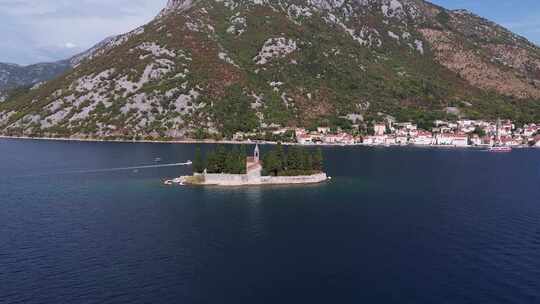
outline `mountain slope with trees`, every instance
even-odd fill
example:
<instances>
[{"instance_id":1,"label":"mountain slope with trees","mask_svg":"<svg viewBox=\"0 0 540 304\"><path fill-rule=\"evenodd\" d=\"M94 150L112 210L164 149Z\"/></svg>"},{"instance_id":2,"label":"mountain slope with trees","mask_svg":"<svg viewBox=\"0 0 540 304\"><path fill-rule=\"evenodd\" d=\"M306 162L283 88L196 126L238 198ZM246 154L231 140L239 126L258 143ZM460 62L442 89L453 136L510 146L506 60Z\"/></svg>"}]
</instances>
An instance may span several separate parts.
<instances>
[{"instance_id":1,"label":"mountain slope with trees","mask_svg":"<svg viewBox=\"0 0 540 304\"><path fill-rule=\"evenodd\" d=\"M170 0L166 8L151 22L129 33L109 39L80 61L74 69L36 89L14 95L0 106L0 126L4 135L49 136L88 138L171 139L215 137L230 137L238 131L253 132L280 126L350 126L390 115L399 120L427 121L459 115L475 118L511 118L520 121L540 121L540 52L537 46L497 25L467 11L451 11L421 0L261 0Z\"/></svg>"}]
</instances>

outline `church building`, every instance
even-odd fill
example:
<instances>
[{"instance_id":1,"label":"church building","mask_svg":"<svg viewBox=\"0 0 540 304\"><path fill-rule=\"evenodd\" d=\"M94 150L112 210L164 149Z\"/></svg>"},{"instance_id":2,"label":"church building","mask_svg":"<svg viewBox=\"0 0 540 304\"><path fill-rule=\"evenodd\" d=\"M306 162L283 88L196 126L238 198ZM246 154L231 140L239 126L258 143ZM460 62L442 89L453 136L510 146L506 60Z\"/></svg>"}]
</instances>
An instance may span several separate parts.
<instances>
[{"instance_id":1,"label":"church building","mask_svg":"<svg viewBox=\"0 0 540 304\"><path fill-rule=\"evenodd\" d=\"M247 157L246 162L246 174L250 177L260 177L262 174L262 162L260 159L260 152L259 147L257 144L256 146L252 157Z\"/></svg>"}]
</instances>

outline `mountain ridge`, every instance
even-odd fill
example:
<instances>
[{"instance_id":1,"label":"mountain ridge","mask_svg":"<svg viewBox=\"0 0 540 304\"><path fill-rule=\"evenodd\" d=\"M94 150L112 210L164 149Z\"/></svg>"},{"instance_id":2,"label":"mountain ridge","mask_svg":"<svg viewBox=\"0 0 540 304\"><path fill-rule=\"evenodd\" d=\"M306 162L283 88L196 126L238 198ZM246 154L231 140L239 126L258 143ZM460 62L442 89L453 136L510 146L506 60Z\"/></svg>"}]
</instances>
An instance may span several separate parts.
<instances>
[{"instance_id":1,"label":"mountain ridge","mask_svg":"<svg viewBox=\"0 0 540 304\"><path fill-rule=\"evenodd\" d=\"M448 116L448 108L457 109L460 114L471 117L510 116L524 121L538 118L540 91L540 50L528 40L476 15L462 11L451 11L421 0L298 0L294 1L264 0L203 0L193 1L171 0L153 21L128 33L107 41L65 75L41 87L11 99L0 106L0 124L6 134L131 138L135 137L174 138L215 136L231 137L236 131L249 132L280 126L299 126L364 124L390 114L399 120L426 120Z\"/></svg>"},{"instance_id":2,"label":"mountain ridge","mask_svg":"<svg viewBox=\"0 0 540 304\"><path fill-rule=\"evenodd\" d=\"M77 66L83 61L91 56L96 52L109 43L114 40L117 36L111 36L94 45L89 49L66 59L50 62L42 62L26 65L22 65L11 63L6 63L0 62L0 103L6 100L10 91L15 91L10 93L18 93L17 91L26 87L31 87L52 79L61 75L68 70Z\"/></svg>"}]
</instances>

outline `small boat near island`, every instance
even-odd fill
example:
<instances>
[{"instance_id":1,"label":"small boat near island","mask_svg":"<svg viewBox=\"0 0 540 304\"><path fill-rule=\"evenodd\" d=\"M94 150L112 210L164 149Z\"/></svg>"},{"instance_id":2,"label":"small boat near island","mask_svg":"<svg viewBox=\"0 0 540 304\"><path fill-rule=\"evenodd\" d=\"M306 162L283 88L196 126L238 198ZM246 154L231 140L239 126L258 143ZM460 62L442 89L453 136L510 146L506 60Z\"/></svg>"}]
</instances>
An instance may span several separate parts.
<instances>
[{"instance_id":1,"label":"small boat near island","mask_svg":"<svg viewBox=\"0 0 540 304\"><path fill-rule=\"evenodd\" d=\"M168 186L176 184L179 185L184 185L185 183L185 182L184 178L181 177L170 180L165 180L163 183Z\"/></svg>"}]
</instances>

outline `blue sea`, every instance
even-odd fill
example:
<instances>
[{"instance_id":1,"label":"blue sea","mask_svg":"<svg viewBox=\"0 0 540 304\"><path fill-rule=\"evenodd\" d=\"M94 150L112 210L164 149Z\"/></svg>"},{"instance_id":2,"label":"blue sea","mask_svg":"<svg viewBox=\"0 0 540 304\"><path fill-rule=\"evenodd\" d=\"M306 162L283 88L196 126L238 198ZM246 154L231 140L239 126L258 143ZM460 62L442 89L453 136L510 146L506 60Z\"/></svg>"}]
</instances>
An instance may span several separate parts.
<instances>
[{"instance_id":1,"label":"blue sea","mask_svg":"<svg viewBox=\"0 0 540 304\"><path fill-rule=\"evenodd\" d=\"M191 167L158 167L134 169L141 166L177 163L192 159L197 145L105 143L0 140L0 303L369 303L540 303L540 150L523 149L507 154L495 154L478 150L340 147L324 149L327 171L333 181L323 185L233 188L164 186L160 180L190 173Z\"/></svg>"}]
</instances>

